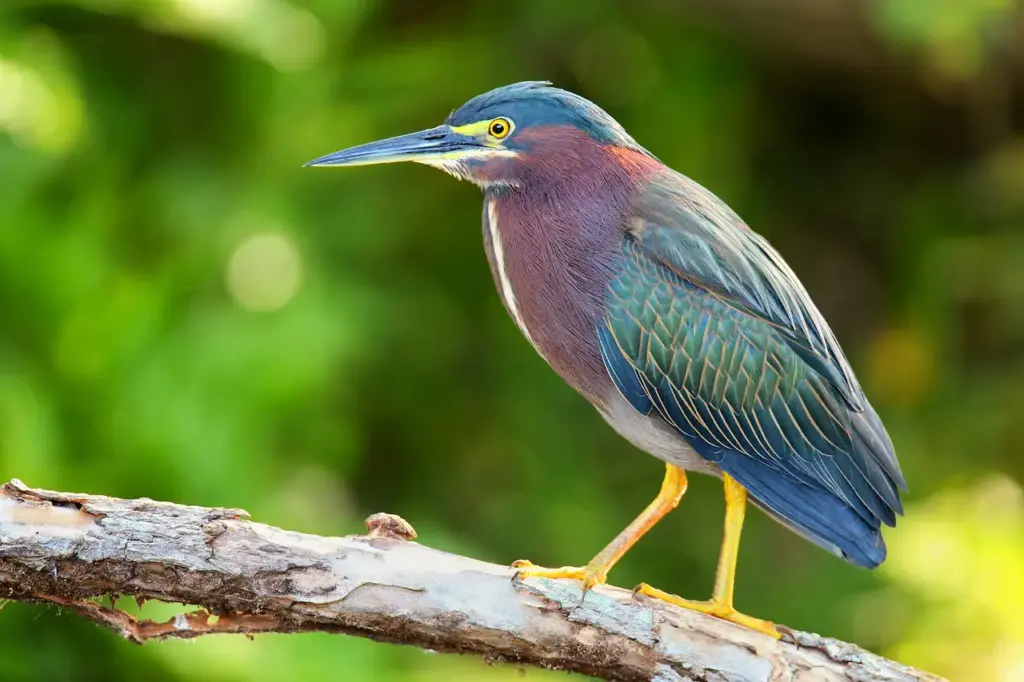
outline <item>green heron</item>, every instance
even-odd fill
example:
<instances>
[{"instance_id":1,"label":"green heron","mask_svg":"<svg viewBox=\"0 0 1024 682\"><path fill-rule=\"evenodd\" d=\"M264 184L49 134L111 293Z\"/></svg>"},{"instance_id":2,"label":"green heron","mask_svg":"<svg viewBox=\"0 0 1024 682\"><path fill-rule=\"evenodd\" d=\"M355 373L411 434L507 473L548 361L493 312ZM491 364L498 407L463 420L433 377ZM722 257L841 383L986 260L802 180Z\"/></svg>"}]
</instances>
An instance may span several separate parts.
<instances>
[{"instance_id":1,"label":"green heron","mask_svg":"<svg viewBox=\"0 0 1024 682\"><path fill-rule=\"evenodd\" d=\"M789 266L772 246L707 189L658 161L604 111L586 99L545 82L525 82L498 88L469 100L438 127L334 152L306 165L349 166L411 161L434 166L483 188L483 240L495 283L505 308L528 342L566 382L593 404L617 433L667 465L661 490L650 506L584 567L543 568L518 560L519 577L579 578L585 590L604 582L611 567L684 496L688 471L722 477L726 501L725 524L712 599L691 602L642 584L637 592L778 636L774 624L739 613L733 606L733 589L740 535L748 499L791 530L857 566L875 568L887 557L880 524L894 526L906 485L888 435L861 388L832 331Z\"/></svg>"}]
</instances>

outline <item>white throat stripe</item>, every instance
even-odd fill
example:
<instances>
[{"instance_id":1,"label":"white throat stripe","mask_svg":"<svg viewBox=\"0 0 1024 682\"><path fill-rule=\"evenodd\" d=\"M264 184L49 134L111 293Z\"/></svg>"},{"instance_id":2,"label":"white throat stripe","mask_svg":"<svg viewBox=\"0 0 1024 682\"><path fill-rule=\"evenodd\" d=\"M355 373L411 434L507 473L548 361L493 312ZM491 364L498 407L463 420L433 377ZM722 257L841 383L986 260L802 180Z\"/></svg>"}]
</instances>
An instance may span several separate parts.
<instances>
[{"instance_id":1,"label":"white throat stripe","mask_svg":"<svg viewBox=\"0 0 1024 682\"><path fill-rule=\"evenodd\" d=\"M505 268L504 256L502 240L498 226L496 201L492 199L488 203L488 226L492 244L498 277L505 302L516 324L530 343L535 345L518 308L516 298Z\"/></svg>"}]
</instances>

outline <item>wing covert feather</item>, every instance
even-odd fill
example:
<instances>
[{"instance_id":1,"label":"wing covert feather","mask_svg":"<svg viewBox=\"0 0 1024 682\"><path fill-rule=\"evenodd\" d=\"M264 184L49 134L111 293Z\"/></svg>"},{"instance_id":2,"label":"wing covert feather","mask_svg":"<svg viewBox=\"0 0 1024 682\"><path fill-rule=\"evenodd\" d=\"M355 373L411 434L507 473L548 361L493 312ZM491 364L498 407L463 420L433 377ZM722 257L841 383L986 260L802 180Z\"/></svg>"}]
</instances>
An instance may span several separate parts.
<instances>
[{"instance_id":1,"label":"wing covert feather","mask_svg":"<svg viewBox=\"0 0 1024 682\"><path fill-rule=\"evenodd\" d=\"M731 304L776 326L782 336L804 360L832 382L853 408L861 407L863 392L833 333L792 270L765 239L751 230L731 209L703 187L684 176L672 173L656 178L637 199L632 223L629 227L643 249L682 277L720 296Z\"/></svg>"}]
</instances>

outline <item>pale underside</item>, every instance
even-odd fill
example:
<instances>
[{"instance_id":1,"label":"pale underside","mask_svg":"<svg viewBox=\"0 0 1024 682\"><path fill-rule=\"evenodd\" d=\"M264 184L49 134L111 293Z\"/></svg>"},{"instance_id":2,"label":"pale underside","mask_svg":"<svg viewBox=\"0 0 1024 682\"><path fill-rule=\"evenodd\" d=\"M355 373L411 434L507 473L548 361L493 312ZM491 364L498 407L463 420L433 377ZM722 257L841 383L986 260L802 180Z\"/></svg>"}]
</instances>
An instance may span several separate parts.
<instances>
[{"instance_id":1,"label":"pale underside","mask_svg":"<svg viewBox=\"0 0 1024 682\"><path fill-rule=\"evenodd\" d=\"M605 407L598 407L598 411L611 427L621 436L636 447L663 461L692 472L721 476L721 470L716 465L697 454L675 428L665 422L658 417L641 414L625 399L617 389L612 389L608 394Z\"/></svg>"}]
</instances>

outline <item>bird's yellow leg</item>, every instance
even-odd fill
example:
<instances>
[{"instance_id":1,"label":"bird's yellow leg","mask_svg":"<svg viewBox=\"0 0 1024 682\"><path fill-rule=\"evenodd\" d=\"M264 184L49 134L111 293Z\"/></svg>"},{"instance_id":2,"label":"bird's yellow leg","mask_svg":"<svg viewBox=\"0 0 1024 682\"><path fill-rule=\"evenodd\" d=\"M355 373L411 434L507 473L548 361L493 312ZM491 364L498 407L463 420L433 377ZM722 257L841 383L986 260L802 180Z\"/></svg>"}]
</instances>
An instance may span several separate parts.
<instances>
[{"instance_id":1,"label":"bird's yellow leg","mask_svg":"<svg viewBox=\"0 0 1024 682\"><path fill-rule=\"evenodd\" d=\"M572 578L582 581L584 592L595 585L604 583L611 568L631 547L663 517L678 505L687 488L687 478L684 470L667 463L665 476L660 491L657 496L638 517L585 566L581 567L568 566L559 568L545 568L536 566L526 560L515 561L512 566L519 569L518 577Z\"/></svg>"},{"instance_id":2,"label":"bird's yellow leg","mask_svg":"<svg viewBox=\"0 0 1024 682\"><path fill-rule=\"evenodd\" d=\"M736 481L725 473L724 481L726 508L722 547L720 553L712 598L708 601L690 601L662 591L643 583L636 588L635 592L665 601L684 608L709 614L747 627L779 639L779 632L771 622L751 617L736 611L733 605L734 586L739 544L745 514L747 491Z\"/></svg>"}]
</instances>

